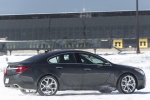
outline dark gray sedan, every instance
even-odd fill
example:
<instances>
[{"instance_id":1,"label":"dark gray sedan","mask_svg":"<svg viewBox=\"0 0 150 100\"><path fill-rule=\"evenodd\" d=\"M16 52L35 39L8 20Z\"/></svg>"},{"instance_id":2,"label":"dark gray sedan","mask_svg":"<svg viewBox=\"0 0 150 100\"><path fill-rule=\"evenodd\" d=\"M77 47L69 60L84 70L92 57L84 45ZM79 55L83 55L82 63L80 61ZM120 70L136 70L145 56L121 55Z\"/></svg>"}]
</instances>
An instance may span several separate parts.
<instances>
[{"instance_id":1,"label":"dark gray sedan","mask_svg":"<svg viewBox=\"0 0 150 100\"><path fill-rule=\"evenodd\" d=\"M36 55L20 62L14 63L10 63L7 68L4 72L4 85L7 87L19 88L23 93L34 93L38 92L41 95L45 95L47 96L54 95L57 91L62 90L97 90L101 92L102 93L110 93L113 91L117 90L121 93L129 94L133 93L136 89L141 89L145 88L145 83L146 81L144 72L141 69L129 66L121 65L114 64L107 60L95 54L88 52L76 50L62 50L58 51L53 51L46 53Z\"/></svg>"}]
</instances>

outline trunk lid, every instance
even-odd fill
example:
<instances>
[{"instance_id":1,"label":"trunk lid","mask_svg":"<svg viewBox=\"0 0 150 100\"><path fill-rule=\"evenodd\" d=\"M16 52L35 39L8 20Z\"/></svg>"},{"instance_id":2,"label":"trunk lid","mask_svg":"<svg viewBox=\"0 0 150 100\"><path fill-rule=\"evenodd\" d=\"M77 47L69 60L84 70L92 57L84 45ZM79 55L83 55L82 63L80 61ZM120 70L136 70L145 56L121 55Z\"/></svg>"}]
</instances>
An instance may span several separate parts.
<instances>
[{"instance_id":1,"label":"trunk lid","mask_svg":"<svg viewBox=\"0 0 150 100\"><path fill-rule=\"evenodd\" d=\"M33 63L33 61L21 61L23 62L18 62L8 63L8 65L4 74L11 75L19 74L20 73L24 72L24 71L29 69L32 65Z\"/></svg>"}]
</instances>

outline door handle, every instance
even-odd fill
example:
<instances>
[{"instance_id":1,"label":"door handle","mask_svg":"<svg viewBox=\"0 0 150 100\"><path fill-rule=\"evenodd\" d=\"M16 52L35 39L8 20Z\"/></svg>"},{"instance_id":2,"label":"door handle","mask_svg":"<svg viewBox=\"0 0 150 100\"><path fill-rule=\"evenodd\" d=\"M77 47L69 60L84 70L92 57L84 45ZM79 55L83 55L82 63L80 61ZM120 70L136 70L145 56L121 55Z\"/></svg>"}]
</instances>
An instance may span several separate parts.
<instances>
[{"instance_id":1,"label":"door handle","mask_svg":"<svg viewBox=\"0 0 150 100\"><path fill-rule=\"evenodd\" d=\"M87 71L91 71L91 69L90 68L86 68L83 70Z\"/></svg>"},{"instance_id":2,"label":"door handle","mask_svg":"<svg viewBox=\"0 0 150 100\"><path fill-rule=\"evenodd\" d=\"M64 67L55 67L58 69L62 69Z\"/></svg>"}]
</instances>

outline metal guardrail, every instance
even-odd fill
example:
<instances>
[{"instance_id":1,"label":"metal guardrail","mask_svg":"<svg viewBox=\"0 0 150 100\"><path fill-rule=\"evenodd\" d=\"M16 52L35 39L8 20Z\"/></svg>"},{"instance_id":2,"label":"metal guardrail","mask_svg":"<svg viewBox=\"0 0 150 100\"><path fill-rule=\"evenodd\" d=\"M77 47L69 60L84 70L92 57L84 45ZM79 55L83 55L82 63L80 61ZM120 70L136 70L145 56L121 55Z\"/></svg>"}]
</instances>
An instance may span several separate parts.
<instances>
[{"instance_id":1,"label":"metal guardrail","mask_svg":"<svg viewBox=\"0 0 150 100\"><path fill-rule=\"evenodd\" d=\"M104 41L100 39L75 39L77 40L73 39L65 39L61 40L61 39L59 40L43 40L27 41L10 41L0 42L0 50L37 50L58 49L83 49L104 48L110 48L110 40ZM102 44L105 42L105 43L103 46Z\"/></svg>"}]
</instances>

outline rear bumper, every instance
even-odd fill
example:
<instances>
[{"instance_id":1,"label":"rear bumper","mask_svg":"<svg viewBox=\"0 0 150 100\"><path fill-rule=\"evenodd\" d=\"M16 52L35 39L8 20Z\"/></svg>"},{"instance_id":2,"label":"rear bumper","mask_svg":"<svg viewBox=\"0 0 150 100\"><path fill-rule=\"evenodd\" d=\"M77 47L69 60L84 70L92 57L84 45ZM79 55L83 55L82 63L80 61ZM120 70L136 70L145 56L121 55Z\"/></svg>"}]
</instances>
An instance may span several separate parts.
<instances>
[{"instance_id":1,"label":"rear bumper","mask_svg":"<svg viewBox=\"0 0 150 100\"><path fill-rule=\"evenodd\" d=\"M19 74L15 75L7 76L9 75L4 75L4 79L3 80L5 88L6 87L13 88L26 89L36 89L36 85L34 85L33 79L32 81L27 78L26 79L22 77L19 76Z\"/></svg>"}]
</instances>

